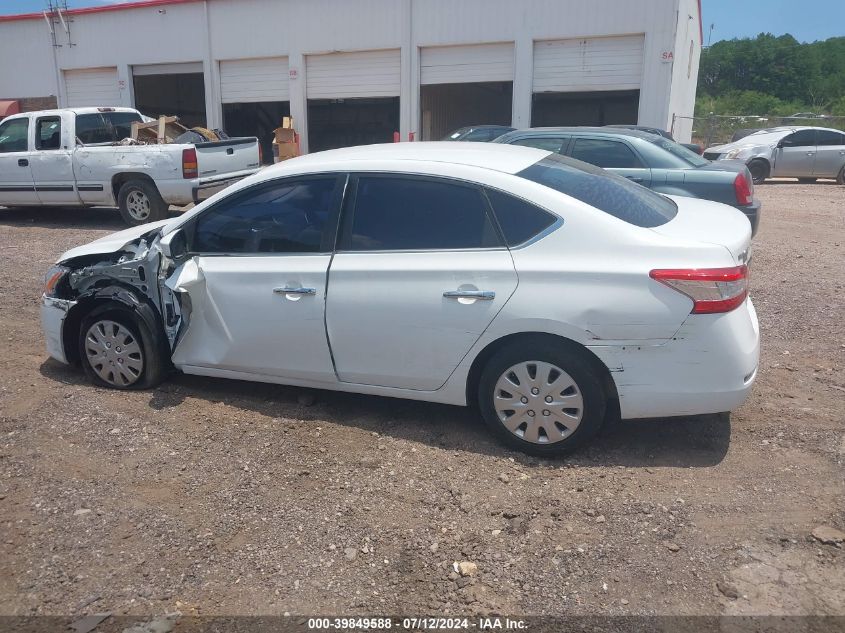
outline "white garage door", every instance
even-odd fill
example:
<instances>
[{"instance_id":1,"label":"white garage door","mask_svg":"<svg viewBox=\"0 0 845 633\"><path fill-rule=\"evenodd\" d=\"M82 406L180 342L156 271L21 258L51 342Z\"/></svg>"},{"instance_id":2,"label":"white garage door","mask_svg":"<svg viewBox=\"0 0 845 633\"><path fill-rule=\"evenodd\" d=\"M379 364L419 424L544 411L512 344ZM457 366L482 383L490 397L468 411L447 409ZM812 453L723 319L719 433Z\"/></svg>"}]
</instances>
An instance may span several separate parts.
<instances>
[{"instance_id":1,"label":"white garage door","mask_svg":"<svg viewBox=\"0 0 845 633\"><path fill-rule=\"evenodd\" d=\"M222 103L270 102L289 101L289 65L287 57L267 58L220 61L220 79L222 99Z\"/></svg>"},{"instance_id":2,"label":"white garage door","mask_svg":"<svg viewBox=\"0 0 845 633\"><path fill-rule=\"evenodd\" d=\"M388 50L312 55L306 57L306 82L307 98L313 98L395 97L400 95L400 50Z\"/></svg>"},{"instance_id":3,"label":"white garage door","mask_svg":"<svg viewBox=\"0 0 845 633\"><path fill-rule=\"evenodd\" d=\"M470 45L422 48L420 62L421 84L467 83L474 82L513 81L514 48L512 43L493 44Z\"/></svg>"},{"instance_id":4,"label":"white garage door","mask_svg":"<svg viewBox=\"0 0 845 633\"><path fill-rule=\"evenodd\" d=\"M109 67L107 68L100 68L73 70L64 71L67 107L102 106L121 106L121 98L118 81L117 67Z\"/></svg>"},{"instance_id":5,"label":"white garage door","mask_svg":"<svg viewBox=\"0 0 845 633\"><path fill-rule=\"evenodd\" d=\"M556 92L639 89L641 84L643 59L644 35L535 42L534 47L533 92Z\"/></svg>"}]
</instances>

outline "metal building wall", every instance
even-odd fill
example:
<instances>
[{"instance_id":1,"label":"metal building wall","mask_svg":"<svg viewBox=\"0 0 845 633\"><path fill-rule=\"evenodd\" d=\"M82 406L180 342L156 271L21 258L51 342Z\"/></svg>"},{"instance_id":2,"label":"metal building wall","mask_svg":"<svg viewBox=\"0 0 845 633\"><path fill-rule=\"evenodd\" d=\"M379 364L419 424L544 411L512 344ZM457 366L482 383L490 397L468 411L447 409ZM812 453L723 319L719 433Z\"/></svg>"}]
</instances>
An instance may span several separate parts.
<instances>
[{"instance_id":1,"label":"metal building wall","mask_svg":"<svg viewBox=\"0 0 845 633\"><path fill-rule=\"evenodd\" d=\"M222 124L219 61L266 57L288 58L290 107L298 128L307 130L306 55L346 51L400 50L400 127L402 138L419 129L420 47L514 42L513 125L530 126L534 41L644 34L643 66L640 93L639 122L669 128L673 114L691 114L700 43L696 38L692 73L688 77L686 64L677 62L681 37L700 28L695 0L484 0L206 0L71 15L71 34L74 45L56 48L56 64L44 18L0 22L0 59L23 59L26 71L0 64L0 97L59 92L59 104L66 102L59 71L117 65L122 104L133 104L131 66L139 64L191 62L202 60L205 76L206 107L210 126ZM677 56L674 64L660 61L667 50Z\"/></svg>"}]
</instances>

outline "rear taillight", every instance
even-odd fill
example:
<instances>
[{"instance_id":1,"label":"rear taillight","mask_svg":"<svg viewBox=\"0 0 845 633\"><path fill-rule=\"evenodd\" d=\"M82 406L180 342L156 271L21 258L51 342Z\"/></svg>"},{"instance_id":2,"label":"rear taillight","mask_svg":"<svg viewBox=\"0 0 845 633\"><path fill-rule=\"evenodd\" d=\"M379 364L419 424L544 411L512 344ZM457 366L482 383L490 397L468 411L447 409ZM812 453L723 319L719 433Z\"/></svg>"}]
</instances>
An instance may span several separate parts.
<instances>
[{"instance_id":1,"label":"rear taillight","mask_svg":"<svg viewBox=\"0 0 845 633\"><path fill-rule=\"evenodd\" d=\"M740 306L748 296L748 270L746 265L728 268L690 269L659 269L650 271L650 277L690 298L693 302L692 314L708 314L729 312Z\"/></svg>"},{"instance_id":2,"label":"rear taillight","mask_svg":"<svg viewBox=\"0 0 845 633\"><path fill-rule=\"evenodd\" d=\"M750 181L746 176L744 172L740 172L736 177L734 181L734 186L737 203L744 206L749 205L753 202L753 186Z\"/></svg>"},{"instance_id":3,"label":"rear taillight","mask_svg":"<svg viewBox=\"0 0 845 633\"><path fill-rule=\"evenodd\" d=\"M182 153L182 166L183 178L188 179L198 178L198 169L196 149L192 147L193 148L184 149Z\"/></svg>"}]
</instances>

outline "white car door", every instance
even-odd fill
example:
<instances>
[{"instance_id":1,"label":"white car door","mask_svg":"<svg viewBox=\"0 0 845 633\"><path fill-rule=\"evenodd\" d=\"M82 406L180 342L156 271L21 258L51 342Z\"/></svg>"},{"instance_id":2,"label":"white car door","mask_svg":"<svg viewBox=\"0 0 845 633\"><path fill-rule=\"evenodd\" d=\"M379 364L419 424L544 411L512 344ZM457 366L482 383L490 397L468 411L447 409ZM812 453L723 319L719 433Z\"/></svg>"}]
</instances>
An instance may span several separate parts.
<instances>
[{"instance_id":1,"label":"white car door","mask_svg":"<svg viewBox=\"0 0 845 633\"><path fill-rule=\"evenodd\" d=\"M31 154L30 165L37 192L42 205L74 205L80 203L76 191L72 160L72 151L73 143L69 141L69 135L62 124L62 117L58 115L35 117L34 124L34 150Z\"/></svg>"},{"instance_id":2,"label":"white car door","mask_svg":"<svg viewBox=\"0 0 845 633\"><path fill-rule=\"evenodd\" d=\"M330 268L326 313L326 326L338 377L342 382L420 390L439 389L513 293L518 282L510 252L502 243L482 191L477 187L446 179L400 175L361 174L352 177L350 201L345 207L339 243Z\"/></svg>"},{"instance_id":3,"label":"white car door","mask_svg":"<svg viewBox=\"0 0 845 633\"><path fill-rule=\"evenodd\" d=\"M325 333L324 314L327 273L345 176L330 175L289 178L261 183L221 200L183 226L192 258L171 276L173 286L190 296L189 326L173 353L173 364L188 371L192 366L298 379L336 382Z\"/></svg>"},{"instance_id":4,"label":"white car door","mask_svg":"<svg viewBox=\"0 0 845 633\"><path fill-rule=\"evenodd\" d=\"M31 156L30 143L30 117L25 117L5 119L0 125L0 205L6 206L19 205L39 205L39 199L35 189L30 163Z\"/></svg>"}]
</instances>

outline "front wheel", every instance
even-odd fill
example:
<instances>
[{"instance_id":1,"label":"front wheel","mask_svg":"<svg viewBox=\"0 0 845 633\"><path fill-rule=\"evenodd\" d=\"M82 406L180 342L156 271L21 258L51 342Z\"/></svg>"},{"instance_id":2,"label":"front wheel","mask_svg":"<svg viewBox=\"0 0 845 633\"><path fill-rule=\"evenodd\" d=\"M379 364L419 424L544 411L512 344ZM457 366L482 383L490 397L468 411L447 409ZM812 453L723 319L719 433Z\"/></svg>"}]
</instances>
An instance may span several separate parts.
<instances>
[{"instance_id":1,"label":"front wheel","mask_svg":"<svg viewBox=\"0 0 845 633\"><path fill-rule=\"evenodd\" d=\"M604 418L607 400L601 379L586 352L581 352L564 345L545 345L529 343L510 346L497 352L483 370L479 383L478 395L479 407L486 425L504 443L520 451L539 456L560 456L571 452L593 438L600 429Z\"/></svg>"},{"instance_id":2,"label":"front wheel","mask_svg":"<svg viewBox=\"0 0 845 633\"><path fill-rule=\"evenodd\" d=\"M751 173L752 179L754 184L761 184L769 177L770 171L769 164L764 160L760 159L756 159L751 161L748 165L749 172Z\"/></svg>"},{"instance_id":3,"label":"front wheel","mask_svg":"<svg viewBox=\"0 0 845 633\"><path fill-rule=\"evenodd\" d=\"M167 370L162 353L157 347L147 327L128 310L120 309L108 309L104 307L94 311L82 320L79 335L79 354L84 371L91 381L100 386L122 390L151 388L161 382Z\"/></svg>"},{"instance_id":4,"label":"front wheel","mask_svg":"<svg viewBox=\"0 0 845 633\"><path fill-rule=\"evenodd\" d=\"M164 219L168 210L168 206L153 183L145 180L131 180L121 186L118 195L118 205L122 217L128 225L135 226Z\"/></svg>"}]
</instances>

